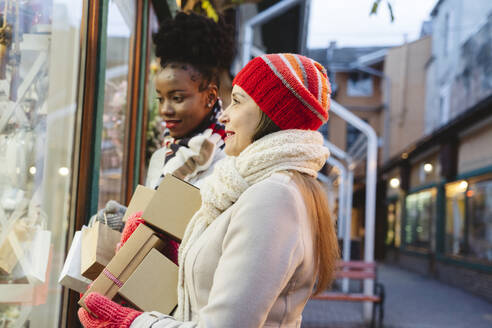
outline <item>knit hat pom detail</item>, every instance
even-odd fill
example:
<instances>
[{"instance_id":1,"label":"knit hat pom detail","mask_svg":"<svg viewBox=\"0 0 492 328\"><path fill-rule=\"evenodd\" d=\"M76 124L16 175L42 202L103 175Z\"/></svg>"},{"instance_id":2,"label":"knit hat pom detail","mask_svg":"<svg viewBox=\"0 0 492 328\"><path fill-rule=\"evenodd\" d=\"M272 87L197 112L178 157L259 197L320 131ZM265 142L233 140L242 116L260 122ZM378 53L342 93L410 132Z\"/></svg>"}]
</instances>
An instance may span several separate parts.
<instances>
[{"instance_id":1,"label":"knit hat pom detail","mask_svg":"<svg viewBox=\"0 0 492 328\"><path fill-rule=\"evenodd\" d=\"M326 71L322 65L307 57L295 54L270 54L254 58L239 72L233 81L233 85L238 85L251 97L265 114L278 126L283 130L288 129L316 130L327 121L331 90Z\"/></svg>"}]
</instances>

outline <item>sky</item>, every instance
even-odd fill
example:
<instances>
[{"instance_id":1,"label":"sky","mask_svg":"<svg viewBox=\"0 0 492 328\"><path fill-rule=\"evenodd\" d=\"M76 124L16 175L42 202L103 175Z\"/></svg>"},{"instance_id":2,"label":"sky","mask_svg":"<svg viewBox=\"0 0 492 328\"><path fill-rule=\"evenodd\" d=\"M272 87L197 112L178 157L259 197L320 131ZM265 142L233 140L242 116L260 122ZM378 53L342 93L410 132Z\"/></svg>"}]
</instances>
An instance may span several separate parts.
<instances>
[{"instance_id":1,"label":"sky","mask_svg":"<svg viewBox=\"0 0 492 328\"><path fill-rule=\"evenodd\" d=\"M311 0L311 6L308 36L308 48L320 48L327 47L331 41L337 41L337 46L363 46L398 45L403 43L406 35L409 42L419 38L422 22L430 17L430 13L438 0L391 0L395 19L392 24L385 0L381 2L377 15L369 16L373 2L373 0Z\"/></svg>"}]
</instances>

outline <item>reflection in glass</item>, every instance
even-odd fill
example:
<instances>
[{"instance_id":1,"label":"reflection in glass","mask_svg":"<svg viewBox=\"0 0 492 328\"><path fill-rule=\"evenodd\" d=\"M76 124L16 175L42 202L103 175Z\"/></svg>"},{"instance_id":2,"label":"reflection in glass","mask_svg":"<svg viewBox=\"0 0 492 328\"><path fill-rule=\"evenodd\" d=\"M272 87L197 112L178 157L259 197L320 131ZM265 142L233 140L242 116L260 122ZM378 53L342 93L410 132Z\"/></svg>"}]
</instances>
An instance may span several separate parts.
<instances>
[{"instance_id":1,"label":"reflection in glass","mask_svg":"<svg viewBox=\"0 0 492 328\"><path fill-rule=\"evenodd\" d=\"M401 207L400 202L398 199L389 203L387 209L387 215L388 227L386 239L385 243L389 246L399 247L401 243L400 239L401 231Z\"/></svg>"},{"instance_id":2,"label":"reflection in glass","mask_svg":"<svg viewBox=\"0 0 492 328\"><path fill-rule=\"evenodd\" d=\"M492 179L487 177L465 183L465 181L460 181L446 185L446 223L445 250L447 254L455 255L483 261L492 262Z\"/></svg>"},{"instance_id":3,"label":"reflection in glass","mask_svg":"<svg viewBox=\"0 0 492 328\"><path fill-rule=\"evenodd\" d=\"M147 113L145 159L144 164L144 172L146 173L151 156L154 152L162 147L164 130L166 129L163 121L159 114L159 103L157 99L157 95L155 85L155 80L156 76L160 70L160 65L155 54L155 46L153 42L151 46L148 72L147 91ZM151 6L149 23L151 32L156 33L158 29L158 20L152 7Z\"/></svg>"},{"instance_id":4,"label":"reflection in glass","mask_svg":"<svg viewBox=\"0 0 492 328\"><path fill-rule=\"evenodd\" d=\"M468 253L474 257L492 262L492 180L478 182L470 186L469 191L467 194L468 206L468 217L469 221L468 226Z\"/></svg>"},{"instance_id":5,"label":"reflection in glass","mask_svg":"<svg viewBox=\"0 0 492 328\"><path fill-rule=\"evenodd\" d=\"M57 327L61 300L61 287L57 284L64 258L69 217L70 187L73 176L72 161L75 117L79 77L80 30L82 10L82 1L40 0L22 1L0 1L0 327L29 327L34 328Z\"/></svg>"},{"instance_id":6,"label":"reflection in glass","mask_svg":"<svg viewBox=\"0 0 492 328\"><path fill-rule=\"evenodd\" d=\"M99 185L99 195L98 208L102 208L110 200L116 200L120 202L123 184L124 157L126 147L125 132L128 94L128 79L130 60L130 52L135 18L134 1L112 1L109 6L108 13L108 23L106 57L106 73L103 121L101 140L101 151Z\"/></svg>"},{"instance_id":7,"label":"reflection in glass","mask_svg":"<svg viewBox=\"0 0 492 328\"><path fill-rule=\"evenodd\" d=\"M456 255L461 253L463 251L465 240L464 236L465 232L465 201L466 185L464 189L462 182L455 182L447 185L445 190L446 194L446 223L445 248L446 252Z\"/></svg>"},{"instance_id":8,"label":"reflection in glass","mask_svg":"<svg viewBox=\"0 0 492 328\"><path fill-rule=\"evenodd\" d=\"M405 241L406 245L429 250L433 247L434 240L430 237L434 235L435 215L435 205L436 191L435 188L408 195L406 199L405 235Z\"/></svg>"}]
</instances>

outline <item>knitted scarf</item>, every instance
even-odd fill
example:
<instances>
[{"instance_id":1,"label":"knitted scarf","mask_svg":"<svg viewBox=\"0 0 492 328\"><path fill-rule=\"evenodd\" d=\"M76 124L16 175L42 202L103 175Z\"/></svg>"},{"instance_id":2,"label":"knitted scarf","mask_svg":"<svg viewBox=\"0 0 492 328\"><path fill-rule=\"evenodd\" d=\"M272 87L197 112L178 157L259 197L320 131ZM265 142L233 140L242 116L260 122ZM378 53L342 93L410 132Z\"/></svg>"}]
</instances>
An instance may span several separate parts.
<instances>
[{"instance_id":1,"label":"knitted scarf","mask_svg":"<svg viewBox=\"0 0 492 328\"><path fill-rule=\"evenodd\" d=\"M295 170L316 177L318 172L325 163L329 155L328 149L323 146L323 137L319 132L303 130L282 130L268 135L254 142L245 149L236 157L226 157L217 163L212 174L204 179L201 190L202 202L201 208L194 215L187 227L179 251L178 260L179 264L178 307L174 316L180 321L191 321L190 296L184 278L184 263L189 250L193 244L205 230L219 215L236 202L243 192L251 186L265 179L278 171Z\"/></svg>"},{"instance_id":2,"label":"knitted scarf","mask_svg":"<svg viewBox=\"0 0 492 328\"><path fill-rule=\"evenodd\" d=\"M213 107L211 115L206 118L194 131L187 136L179 139L171 137L169 129L165 131L163 144L166 149L165 160L155 187L157 188L166 174L170 173L181 179L188 181L201 172L207 170L213 161L214 154L217 148L223 148L224 144L225 133L224 126L218 123L218 118L222 108L221 100L218 100Z\"/></svg>"}]
</instances>

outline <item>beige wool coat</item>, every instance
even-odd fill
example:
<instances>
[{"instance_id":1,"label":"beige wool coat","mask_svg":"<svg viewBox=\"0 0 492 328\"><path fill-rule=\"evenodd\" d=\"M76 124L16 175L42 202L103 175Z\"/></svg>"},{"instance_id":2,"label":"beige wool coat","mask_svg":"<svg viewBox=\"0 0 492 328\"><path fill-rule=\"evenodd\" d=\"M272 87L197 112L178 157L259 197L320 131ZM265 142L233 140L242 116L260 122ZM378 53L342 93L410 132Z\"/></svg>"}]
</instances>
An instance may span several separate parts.
<instances>
[{"instance_id":1,"label":"beige wool coat","mask_svg":"<svg viewBox=\"0 0 492 328\"><path fill-rule=\"evenodd\" d=\"M192 314L192 322L183 322L157 312L146 312L135 319L130 328L180 328L191 327L224 328L228 327L239 328L274 327L291 328L300 327L302 311L312 292L315 281L315 269L311 223L301 194L297 186L288 174L276 173L268 178L249 187L233 205L216 218L192 246L184 264L185 283L189 289Z\"/></svg>"}]
</instances>

